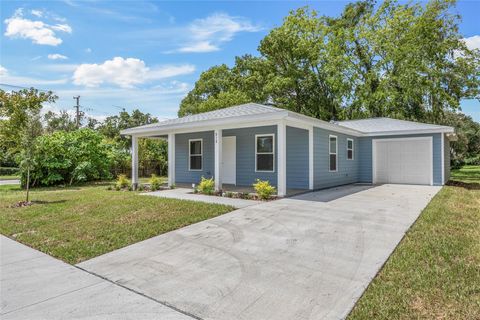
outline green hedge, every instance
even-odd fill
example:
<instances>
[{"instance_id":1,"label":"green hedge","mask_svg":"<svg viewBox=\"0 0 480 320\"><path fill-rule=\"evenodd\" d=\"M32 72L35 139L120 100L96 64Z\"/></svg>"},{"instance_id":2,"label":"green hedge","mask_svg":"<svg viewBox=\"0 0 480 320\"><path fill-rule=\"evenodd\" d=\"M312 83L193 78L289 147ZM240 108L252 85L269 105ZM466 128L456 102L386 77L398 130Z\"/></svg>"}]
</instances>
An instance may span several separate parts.
<instances>
[{"instance_id":1,"label":"green hedge","mask_svg":"<svg viewBox=\"0 0 480 320\"><path fill-rule=\"evenodd\" d=\"M0 167L0 175L15 175L19 174L19 168L13 167Z\"/></svg>"}]
</instances>

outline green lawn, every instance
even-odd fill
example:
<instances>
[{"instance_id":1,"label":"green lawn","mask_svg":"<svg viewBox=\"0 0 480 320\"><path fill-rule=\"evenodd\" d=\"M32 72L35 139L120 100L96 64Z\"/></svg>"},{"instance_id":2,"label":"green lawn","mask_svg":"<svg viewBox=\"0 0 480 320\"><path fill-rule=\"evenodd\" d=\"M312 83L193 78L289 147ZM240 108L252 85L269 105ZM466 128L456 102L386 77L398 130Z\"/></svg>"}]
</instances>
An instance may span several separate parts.
<instances>
[{"instance_id":1,"label":"green lawn","mask_svg":"<svg viewBox=\"0 0 480 320\"><path fill-rule=\"evenodd\" d=\"M16 175L0 175L0 180L13 180L20 179L20 177Z\"/></svg>"},{"instance_id":2,"label":"green lawn","mask_svg":"<svg viewBox=\"0 0 480 320\"><path fill-rule=\"evenodd\" d=\"M121 191L107 191L105 184L73 187L34 189L31 193L31 199L36 202L31 207L11 208L12 204L24 199L24 192L17 186L0 186L0 233L25 244L72 264L77 263L142 240L231 211L232 207L227 206L146 196L142 196L135 192Z\"/></svg>"},{"instance_id":3,"label":"green lawn","mask_svg":"<svg viewBox=\"0 0 480 320\"><path fill-rule=\"evenodd\" d=\"M470 166L453 171L450 183L439 192L420 216L356 305L347 319L480 319L480 166Z\"/></svg>"}]
</instances>

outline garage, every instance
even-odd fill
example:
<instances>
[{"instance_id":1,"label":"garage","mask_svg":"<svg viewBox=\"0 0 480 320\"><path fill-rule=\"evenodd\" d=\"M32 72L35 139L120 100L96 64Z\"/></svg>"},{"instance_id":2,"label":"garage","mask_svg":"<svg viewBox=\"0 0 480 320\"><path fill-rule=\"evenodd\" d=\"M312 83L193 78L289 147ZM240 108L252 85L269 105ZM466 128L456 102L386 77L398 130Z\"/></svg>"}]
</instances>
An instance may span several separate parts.
<instances>
[{"instance_id":1,"label":"garage","mask_svg":"<svg viewBox=\"0 0 480 320\"><path fill-rule=\"evenodd\" d=\"M373 183L411 184L429 185L433 185L433 174L432 137L419 137L417 138L372 139L372 146Z\"/></svg>"}]
</instances>

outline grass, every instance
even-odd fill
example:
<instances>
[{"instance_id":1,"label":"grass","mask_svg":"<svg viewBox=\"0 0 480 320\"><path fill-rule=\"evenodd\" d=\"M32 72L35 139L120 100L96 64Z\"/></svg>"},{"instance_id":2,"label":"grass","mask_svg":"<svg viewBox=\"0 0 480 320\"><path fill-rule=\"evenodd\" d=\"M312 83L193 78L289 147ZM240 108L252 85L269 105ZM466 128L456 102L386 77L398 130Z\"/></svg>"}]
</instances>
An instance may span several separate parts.
<instances>
[{"instance_id":1,"label":"grass","mask_svg":"<svg viewBox=\"0 0 480 320\"><path fill-rule=\"evenodd\" d=\"M13 180L20 179L20 177L16 175L0 175L0 180Z\"/></svg>"},{"instance_id":2,"label":"grass","mask_svg":"<svg viewBox=\"0 0 480 320\"><path fill-rule=\"evenodd\" d=\"M451 180L434 198L424 210L417 221L409 231L353 309L347 319L480 319L480 166L470 166L452 171Z\"/></svg>"},{"instance_id":3,"label":"grass","mask_svg":"<svg viewBox=\"0 0 480 320\"><path fill-rule=\"evenodd\" d=\"M36 202L31 207L13 208L9 206L24 199L24 192L17 186L0 186L0 233L41 251L72 264L77 263L145 239L232 211L232 207L228 206L146 196L142 196L135 192L106 190L106 185L89 185L76 187L35 189L31 191L31 199Z\"/></svg>"}]
</instances>

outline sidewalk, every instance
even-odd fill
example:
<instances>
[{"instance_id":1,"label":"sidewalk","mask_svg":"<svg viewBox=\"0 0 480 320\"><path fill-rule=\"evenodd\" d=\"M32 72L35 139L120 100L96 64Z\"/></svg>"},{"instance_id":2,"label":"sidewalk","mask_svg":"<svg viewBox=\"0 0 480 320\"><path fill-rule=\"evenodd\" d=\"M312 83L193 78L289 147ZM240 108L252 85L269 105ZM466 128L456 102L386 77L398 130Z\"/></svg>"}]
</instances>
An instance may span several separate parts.
<instances>
[{"instance_id":1,"label":"sidewalk","mask_svg":"<svg viewBox=\"0 0 480 320\"><path fill-rule=\"evenodd\" d=\"M148 298L75 267L0 235L0 303L0 318L4 320L11 319L150 319L175 320L186 320L191 318L168 307L159 302Z\"/></svg>"}]
</instances>

